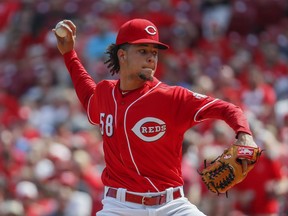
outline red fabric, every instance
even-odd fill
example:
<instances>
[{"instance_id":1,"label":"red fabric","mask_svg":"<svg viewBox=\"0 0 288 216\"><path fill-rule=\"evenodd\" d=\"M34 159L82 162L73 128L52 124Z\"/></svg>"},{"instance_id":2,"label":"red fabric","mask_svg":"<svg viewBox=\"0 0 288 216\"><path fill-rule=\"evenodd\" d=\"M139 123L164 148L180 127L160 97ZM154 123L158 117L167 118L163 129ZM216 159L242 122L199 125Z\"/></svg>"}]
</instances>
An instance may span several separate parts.
<instances>
[{"instance_id":1,"label":"red fabric","mask_svg":"<svg viewBox=\"0 0 288 216\"><path fill-rule=\"evenodd\" d=\"M0 10L0 30L2 30L8 26L10 24L11 20L11 19L15 13L19 10L20 6L20 1L15 1L11 0L9 1L1 1L0 4L1 9Z\"/></svg>"},{"instance_id":2,"label":"red fabric","mask_svg":"<svg viewBox=\"0 0 288 216\"><path fill-rule=\"evenodd\" d=\"M25 162L26 157L24 153L20 151L16 150L9 150L9 151L0 149L0 153L5 156L0 157L0 174L3 175L8 180L16 178L23 167ZM13 182L9 182L9 183L13 184Z\"/></svg>"},{"instance_id":3,"label":"red fabric","mask_svg":"<svg viewBox=\"0 0 288 216\"><path fill-rule=\"evenodd\" d=\"M138 89L131 91L124 96L120 93L120 80L105 80L95 84L82 65L77 57L75 50L64 55L65 61L73 81L77 95L84 106L87 110L89 120L93 124L99 124L101 132L103 136L103 145L105 156L106 167L103 172L102 177L104 185L119 188L119 187L126 188L131 191L147 192L148 191L162 191L170 187L175 187L183 185L182 173L181 169L183 133L188 129L206 119L219 119L223 120L234 129L235 133L242 132L251 133L245 117L241 110L237 107L226 102L192 92L187 89L177 86L169 86L160 82L154 77L154 81L146 82L144 86Z\"/></svg>"},{"instance_id":4,"label":"red fabric","mask_svg":"<svg viewBox=\"0 0 288 216\"><path fill-rule=\"evenodd\" d=\"M265 84L264 83L261 87L264 93L263 103L274 106L274 104L275 104L277 100L274 88L272 86Z\"/></svg>"},{"instance_id":5,"label":"red fabric","mask_svg":"<svg viewBox=\"0 0 288 216\"><path fill-rule=\"evenodd\" d=\"M103 206L102 204L102 200L103 196L104 186L102 182L100 173L97 172L94 167L91 166L83 171L82 176L83 179L87 184L90 188L89 190L93 200L93 205L91 215L95 215L96 213L97 212L101 210Z\"/></svg>"},{"instance_id":6,"label":"red fabric","mask_svg":"<svg viewBox=\"0 0 288 216\"><path fill-rule=\"evenodd\" d=\"M117 34L116 44L119 45L126 43L136 44L147 43L151 43L156 44L163 49L167 49L169 46L160 42L159 39L159 33L156 26L151 22L145 19L134 19L125 23L120 27L118 35Z\"/></svg>"},{"instance_id":7,"label":"red fabric","mask_svg":"<svg viewBox=\"0 0 288 216\"><path fill-rule=\"evenodd\" d=\"M224 37L220 37L222 38L217 38L213 40L209 40L202 38L203 39L199 40L198 45L199 48L203 53L206 57L214 56L218 56L223 62L227 62L230 58L232 56L233 52L230 46L229 47L230 44L228 38Z\"/></svg>"},{"instance_id":8,"label":"red fabric","mask_svg":"<svg viewBox=\"0 0 288 216\"><path fill-rule=\"evenodd\" d=\"M84 171L82 174L83 179L87 184L95 189L103 189L103 186L100 175L96 172L95 171L93 167L90 167L85 170Z\"/></svg>"},{"instance_id":9,"label":"red fabric","mask_svg":"<svg viewBox=\"0 0 288 216\"><path fill-rule=\"evenodd\" d=\"M5 125L3 126L8 126L15 123L20 120L19 111L19 105L17 99L11 95L7 94L4 92L0 92L0 124Z\"/></svg>"},{"instance_id":10,"label":"red fabric","mask_svg":"<svg viewBox=\"0 0 288 216\"><path fill-rule=\"evenodd\" d=\"M49 215L53 214L56 208L57 208L57 204L56 204L55 200L51 199L44 199L40 200L34 201L29 204L28 203L25 207L25 215L28 216L38 216Z\"/></svg>"},{"instance_id":11,"label":"red fabric","mask_svg":"<svg viewBox=\"0 0 288 216\"><path fill-rule=\"evenodd\" d=\"M244 89L242 93L243 105L247 107L247 109L251 110L258 118L264 122L269 121L270 117L271 119L273 115L273 107L277 100L275 90L270 85L264 84L260 84L254 89Z\"/></svg>"},{"instance_id":12,"label":"red fabric","mask_svg":"<svg viewBox=\"0 0 288 216\"><path fill-rule=\"evenodd\" d=\"M271 195L266 192L265 185L271 180L279 180L281 177L281 163L276 160L271 160L263 153L255 167L242 182L236 185L235 189L239 190L241 192L248 190L252 190L255 196L251 202L249 206L245 206L241 207L238 203L238 208L243 211L246 211L247 215L260 214L278 213L279 203L275 197Z\"/></svg>"},{"instance_id":13,"label":"red fabric","mask_svg":"<svg viewBox=\"0 0 288 216\"><path fill-rule=\"evenodd\" d=\"M75 88L77 90L76 92L79 99L85 109L87 109L88 103L90 97L93 93L96 86L95 82L94 81L86 71L82 65L75 51L73 49L72 51L64 54L64 58L66 66L69 72ZM73 71L77 71L77 73L72 73ZM82 87L86 86L85 87L85 88Z\"/></svg>"}]
</instances>

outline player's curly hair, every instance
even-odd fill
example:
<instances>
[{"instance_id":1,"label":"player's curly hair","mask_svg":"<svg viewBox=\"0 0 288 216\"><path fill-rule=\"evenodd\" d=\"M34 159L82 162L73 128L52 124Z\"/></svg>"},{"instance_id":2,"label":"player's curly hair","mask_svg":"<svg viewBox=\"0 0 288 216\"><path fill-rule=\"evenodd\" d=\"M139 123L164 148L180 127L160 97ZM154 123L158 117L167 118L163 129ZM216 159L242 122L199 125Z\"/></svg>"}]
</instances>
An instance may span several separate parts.
<instances>
[{"instance_id":1,"label":"player's curly hair","mask_svg":"<svg viewBox=\"0 0 288 216\"><path fill-rule=\"evenodd\" d=\"M126 50L128 46L127 42L126 44L116 45L117 44L112 44L107 48L106 53L108 55L108 59L103 63L107 65L107 66L110 71L111 75L117 74L118 73L120 69L119 60L117 54L118 50L121 49Z\"/></svg>"}]
</instances>

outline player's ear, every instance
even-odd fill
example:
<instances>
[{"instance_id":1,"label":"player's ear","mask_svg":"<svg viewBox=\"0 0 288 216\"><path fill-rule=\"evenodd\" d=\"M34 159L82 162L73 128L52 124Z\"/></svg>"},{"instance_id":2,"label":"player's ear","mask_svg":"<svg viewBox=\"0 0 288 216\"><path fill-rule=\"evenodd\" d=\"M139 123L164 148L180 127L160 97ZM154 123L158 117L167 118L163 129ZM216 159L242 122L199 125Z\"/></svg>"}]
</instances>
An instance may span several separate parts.
<instances>
[{"instance_id":1,"label":"player's ear","mask_svg":"<svg viewBox=\"0 0 288 216\"><path fill-rule=\"evenodd\" d=\"M117 53L117 54L119 61L123 61L126 60L127 56L127 52L123 49L119 49Z\"/></svg>"}]
</instances>

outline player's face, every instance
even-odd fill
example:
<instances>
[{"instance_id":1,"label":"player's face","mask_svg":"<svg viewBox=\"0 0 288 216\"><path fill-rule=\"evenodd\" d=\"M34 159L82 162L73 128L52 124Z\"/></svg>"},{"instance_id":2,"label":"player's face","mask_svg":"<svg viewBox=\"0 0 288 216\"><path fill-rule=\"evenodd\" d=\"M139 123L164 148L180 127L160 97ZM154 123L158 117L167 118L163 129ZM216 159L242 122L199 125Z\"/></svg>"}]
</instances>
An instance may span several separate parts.
<instances>
[{"instance_id":1,"label":"player's face","mask_svg":"<svg viewBox=\"0 0 288 216\"><path fill-rule=\"evenodd\" d=\"M126 57L124 59L125 63L122 65L121 72L126 73L127 77L135 79L140 79L145 81L149 80L153 80L153 77L155 73L157 67L158 57L158 47L152 44L141 44L139 45L130 45L126 51L125 53Z\"/></svg>"}]
</instances>

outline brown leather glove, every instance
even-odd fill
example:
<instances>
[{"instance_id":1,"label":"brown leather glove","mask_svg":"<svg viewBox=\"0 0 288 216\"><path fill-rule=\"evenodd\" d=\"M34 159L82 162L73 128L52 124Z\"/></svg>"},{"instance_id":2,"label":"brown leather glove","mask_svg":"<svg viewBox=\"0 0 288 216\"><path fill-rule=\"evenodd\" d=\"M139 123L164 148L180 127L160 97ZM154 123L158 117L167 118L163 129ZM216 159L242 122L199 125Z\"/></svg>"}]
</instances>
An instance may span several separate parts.
<instances>
[{"instance_id":1,"label":"brown leather glove","mask_svg":"<svg viewBox=\"0 0 288 216\"><path fill-rule=\"evenodd\" d=\"M253 169L260 156L262 152L259 147L254 148L256 147L237 145L232 145L228 149L224 150L224 152L218 157L208 165L207 165L205 160L205 168L199 173L202 177L202 180L209 190L215 193L225 193L236 184L244 180L249 172ZM246 170L243 170L242 164L242 160L247 160L248 162Z\"/></svg>"}]
</instances>

